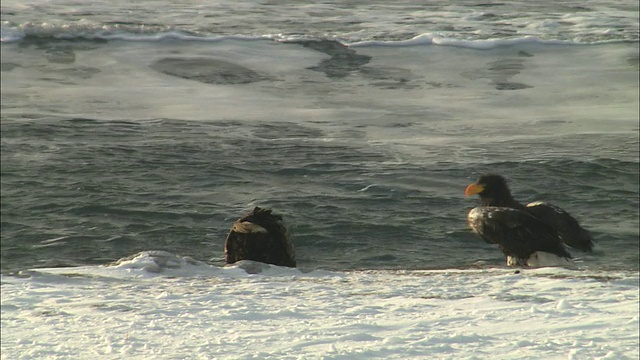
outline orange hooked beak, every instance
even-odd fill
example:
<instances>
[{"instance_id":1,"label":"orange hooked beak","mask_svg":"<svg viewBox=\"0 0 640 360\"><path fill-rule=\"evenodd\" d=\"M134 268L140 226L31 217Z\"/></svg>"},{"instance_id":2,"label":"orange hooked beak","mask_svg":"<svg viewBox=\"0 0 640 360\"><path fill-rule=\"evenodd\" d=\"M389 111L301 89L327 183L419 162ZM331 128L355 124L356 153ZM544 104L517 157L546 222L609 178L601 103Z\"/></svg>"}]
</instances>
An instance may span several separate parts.
<instances>
[{"instance_id":1,"label":"orange hooked beak","mask_svg":"<svg viewBox=\"0 0 640 360\"><path fill-rule=\"evenodd\" d=\"M476 183L471 183L465 190L465 195L466 197L481 193L484 189L484 186Z\"/></svg>"}]
</instances>

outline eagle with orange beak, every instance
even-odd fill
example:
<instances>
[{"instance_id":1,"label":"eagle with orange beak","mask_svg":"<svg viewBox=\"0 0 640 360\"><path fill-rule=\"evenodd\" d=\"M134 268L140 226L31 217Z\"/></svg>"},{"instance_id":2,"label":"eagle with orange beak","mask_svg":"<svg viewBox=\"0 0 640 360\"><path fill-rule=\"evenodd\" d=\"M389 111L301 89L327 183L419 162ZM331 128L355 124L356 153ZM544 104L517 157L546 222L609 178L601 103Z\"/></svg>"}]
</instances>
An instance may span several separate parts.
<instances>
[{"instance_id":1,"label":"eagle with orange beak","mask_svg":"<svg viewBox=\"0 0 640 360\"><path fill-rule=\"evenodd\" d=\"M565 211L558 207L544 202L533 202L525 206L513 198L506 181L501 175L487 174L479 177L477 181L469 185L465 190L465 196L479 195L480 199L480 205L469 212L467 220L472 230L488 243L497 244L501 250L507 257L507 265L512 266L527 266L531 267L546 266L573 266L572 257L565 246L588 252L592 251L593 241L590 233L579 225L578 221Z\"/></svg>"}]
</instances>

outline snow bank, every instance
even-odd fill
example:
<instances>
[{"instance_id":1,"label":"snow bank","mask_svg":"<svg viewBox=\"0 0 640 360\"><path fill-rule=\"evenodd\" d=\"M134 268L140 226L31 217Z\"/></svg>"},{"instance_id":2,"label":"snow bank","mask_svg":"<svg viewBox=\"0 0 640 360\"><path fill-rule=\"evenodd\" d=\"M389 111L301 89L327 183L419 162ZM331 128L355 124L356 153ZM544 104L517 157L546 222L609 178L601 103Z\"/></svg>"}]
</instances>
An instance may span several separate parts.
<instances>
[{"instance_id":1,"label":"snow bank","mask_svg":"<svg viewBox=\"0 0 640 360\"><path fill-rule=\"evenodd\" d=\"M2 276L2 359L54 358L155 359L405 359L409 358L442 359L509 359L513 358L558 359L637 359L639 342L638 295L638 273L622 272L609 273L555 269L522 270L518 275L511 269L481 269L432 271L308 272L249 262L230 267L220 268L162 252L144 252L112 266L53 269L41 269L16 276Z\"/></svg>"}]
</instances>

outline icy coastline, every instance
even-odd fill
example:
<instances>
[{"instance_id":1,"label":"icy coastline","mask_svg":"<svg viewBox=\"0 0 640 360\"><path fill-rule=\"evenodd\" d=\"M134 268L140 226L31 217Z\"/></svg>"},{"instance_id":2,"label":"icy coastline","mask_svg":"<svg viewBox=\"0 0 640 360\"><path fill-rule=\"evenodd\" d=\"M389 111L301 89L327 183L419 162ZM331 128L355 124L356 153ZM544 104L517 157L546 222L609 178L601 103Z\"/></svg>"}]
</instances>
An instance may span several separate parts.
<instances>
[{"instance_id":1,"label":"icy coastline","mask_svg":"<svg viewBox=\"0 0 640 360\"><path fill-rule=\"evenodd\" d=\"M588 358L632 359L638 357L638 274L631 272L596 272L549 268L525 270L518 273L506 268L453 270L332 272L319 270L308 272L249 262L221 268L162 252L144 252L111 266L46 269L23 273L19 276L2 276L2 357L10 359L74 357L79 358L126 358L273 359L373 359L436 358L440 359L509 358L583 359Z\"/></svg>"}]
</instances>

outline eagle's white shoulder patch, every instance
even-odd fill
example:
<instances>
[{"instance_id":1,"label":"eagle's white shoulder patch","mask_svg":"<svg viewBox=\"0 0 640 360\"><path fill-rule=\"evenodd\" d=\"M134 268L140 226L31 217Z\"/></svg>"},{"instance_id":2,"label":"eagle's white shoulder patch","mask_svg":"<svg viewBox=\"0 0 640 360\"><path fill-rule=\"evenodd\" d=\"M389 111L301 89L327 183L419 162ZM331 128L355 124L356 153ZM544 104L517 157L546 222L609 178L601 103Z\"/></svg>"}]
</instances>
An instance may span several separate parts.
<instances>
[{"instance_id":1,"label":"eagle's white shoulder patch","mask_svg":"<svg viewBox=\"0 0 640 360\"><path fill-rule=\"evenodd\" d=\"M536 201L532 202L526 205L528 207L543 205L548 205L545 202L541 201Z\"/></svg>"}]
</instances>

